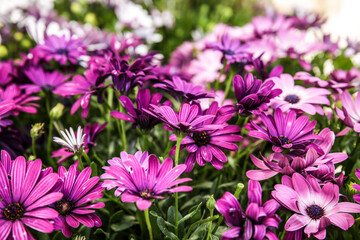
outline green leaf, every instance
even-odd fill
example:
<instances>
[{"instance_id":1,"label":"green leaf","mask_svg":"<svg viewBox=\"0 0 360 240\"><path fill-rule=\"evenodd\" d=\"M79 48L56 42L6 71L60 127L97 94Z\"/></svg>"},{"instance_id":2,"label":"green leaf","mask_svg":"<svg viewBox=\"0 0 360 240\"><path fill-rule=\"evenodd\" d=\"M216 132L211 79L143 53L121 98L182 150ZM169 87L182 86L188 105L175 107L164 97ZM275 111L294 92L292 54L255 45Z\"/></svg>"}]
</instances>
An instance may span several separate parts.
<instances>
[{"instance_id":1,"label":"green leaf","mask_svg":"<svg viewBox=\"0 0 360 240\"><path fill-rule=\"evenodd\" d=\"M106 239L109 239L110 235L110 234L106 232L102 229L100 228L96 229L96 231L94 233L94 235L101 234L105 235Z\"/></svg>"},{"instance_id":2,"label":"green leaf","mask_svg":"<svg viewBox=\"0 0 360 240\"><path fill-rule=\"evenodd\" d=\"M118 232L125 230L133 226L134 225L136 220L135 217L129 215L125 215L121 220L120 222L112 224L110 226L113 231Z\"/></svg>"},{"instance_id":3,"label":"green leaf","mask_svg":"<svg viewBox=\"0 0 360 240\"><path fill-rule=\"evenodd\" d=\"M168 222L174 226L174 227L169 228L174 232L175 232L175 208L174 206L170 206L167 213L167 218ZM184 234L184 223L183 221L180 225L180 221L182 218L182 216L180 212L178 212L178 236L181 238Z\"/></svg>"},{"instance_id":4,"label":"green leaf","mask_svg":"<svg viewBox=\"0 0 360 240\"><path fill-rule=\"evenodd\" d=\"M190 213L184 216L179 222L179 224L188 220L195 216L199 211L200 207L201 207L202 203L199 203L194 210L190 209L193 211L190 211Z\"/></svg>"},{"instance_id":5,"label":"green leaf","mask_svg":"<svg viewBox=\"0 0 360 240\"><path fill-rule=\"evenodd\" d=\"M163 218L159 217L157 219L157 223L159 228L164 235L168 237L172 240L179 240L179 238L173 233L168 230L165 225L165 220Z\"/></svg>"}]
</instances>

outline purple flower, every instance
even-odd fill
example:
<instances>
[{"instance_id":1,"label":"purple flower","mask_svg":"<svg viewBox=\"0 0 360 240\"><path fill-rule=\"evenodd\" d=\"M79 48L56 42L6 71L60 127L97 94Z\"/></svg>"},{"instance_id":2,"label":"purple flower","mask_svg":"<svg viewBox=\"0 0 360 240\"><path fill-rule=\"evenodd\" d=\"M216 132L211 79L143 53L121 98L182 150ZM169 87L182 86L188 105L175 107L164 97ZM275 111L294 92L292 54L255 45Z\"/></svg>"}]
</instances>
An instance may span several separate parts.
<instances>
[{"instance_id":1,"label":"purple flower","mask_svg":"<svg viewBox=\"0 0 360 240\"><path fill-rule=\"evenodd\" d=\"M105 169L106 173L100 177L104 179L104 186L109 185L116 186L121 194L121 200L124 202L136 202L137 207L141 210L147 210L152 204L152 199L163 199L162 195L168 193L192 191L192 188L188 186L175 186L184 182L191 181L191 178L185 178L174 180L177 178L183 173L186 167L183 163L173 168L173 162L171 158L166 158L161 165L158 158L154 155L150 155L148 158L148 169L143 168L140 162L136 159L123 162L126 167L119 165L111 165Z\"/></svg>"},{"instance_id":2,"label":"purple flower","mask_svg":"<svg viewBox=\"0 0 360 240\"><path fill-rule=\"evenodd\" d=\"M359 80L360 78L360 72L357 68L353 68L349 71L347 71L339 69L335 70L330 74L329 87L335 91L337 93L342 93L344 90L353 88L355 84L354 85L354 80Z\"/></svg>"},{"instance_id":3,"label":"purple flower","mask_svg":"<svg viewBox=\"0 0 360 240\"><path fill-rule=\"evenodd\" d=\"M90 178L91 174L91 169L89 166L80 172L76 170L77 166L77 162L69 167L67 172L64 166L60 166L58 171L60 179L62 180L62 185L59 192L63 193L63 197L56 202L53 206L60 215L55 219L54 228L57 230L61 230L65 237L71 237L72 233L72 228L79 228L80 223L85 225L87 227L91 228L95 226L98 227L102 225L101 219L94 213L96 209L102 208L106 205L102 202L90 202L99 199L103 196L102 192L104 189L99 181L99 177L94 177Z\"/></svg>"},{"instance_id":4,"label":"purple flower","mask_svg":"<svg viewBox=\"0 0 360 240\"><path fill-rule=\"evenodd\" d=\"M341 96L342 104L342 110L336 107L336 112L340 119L344 121L345 125L349 127L354 129L354 131L360 133L360 94L358 91L355 101L353 99L351 95L346 91L344 91Z\"/></svg>"},{"instance_id":5,"label":"purple flower","mask_svg":"<svg viewBox=\"0 0 360 240\"><path fill-rule=\"evenodd\" d=\"M171 93L173 93L178 96L182 97L189 101L193 101L198 99L207 98L211 98L215 96L214 94L209 92L205 90L200 86L196 86L191 83L187 82L183 80L179 77L177 76L173 76L172 81L168 80L165 80L161 83L157 83L152 86L156 87L161 88Z\"/></svg>"},{"instance_id":6,"label":"purple flower","mask_svg":"<svg viewBox=\"0 0 360 240\"><path fill-rule=\"evenodd\" d=\"M212 48L210 49L221 51L223 54L223 58L224 58L231 63L240 62L238 63L246 62L250 61L251 55L251 53L245 50L249 47L246 45L241 45L239 40L231 40L228 34L224 34L221 38L219 42L217 42L207 43L207 48Z\"/></svg>"},{"instance_id":7,"label":"purple flower","mask_svg":"<svg viewBox=\"0 0 360 240\"><path fill-rule=\"evenodd\" d=\"M56 173L51 173L52 169L49 171L41 171L42 161L39 159L32 161L26 162L24 157L17 157L13 163L11 169L10 180L8 173L3 164L0 164L0 182L1 186L0 193L1 198L0 203L0 239L34 239L24 225L39 231L46 233L51 233L54 228L52 222L58 215L57 211L47 206L62 198L63 194L58 192L53 192L52 190L59 178Z\"/></svg>"},{"instance_id":8,"label":"purple flower","mask_svg":"<svg viewBox=\"0 0 360 240\"><path fill-rule=\"evenodd\" d=\"M235 93L235 96L237 100L237 106L238 110L241 115L246 116L252 113L257 112L263 111L268 109L268 104L271 99L281 94L281 89L273 89L274 83L271 81L266 81L264 84L260 79L256 79L251 73L246 74L244 79L239 75L235 75L233 79L233 85Z\"/></svg>"},{"instance_id":9,"label":"purple flower","mask_svg":"<svg viewBox=\"0 0 360 240\"><path fill-rule=\"evenodd\" d=\"M314 134L314 128L316 124L316 121L309 121L307 116L301 116L296 119L296 111L291 111L288 113L283 113L279 107L275 112L274 116L268 115L261 113L260 117L265 128L258 125L252 121L244 127L250 130L248 135L252 137L263 139L272 143L273 145L272 149L276 152L280 152L286 149L296 150L297 149L302 149L311 144L311 139L321 139L321 137Z\"/></svg>"},{"instance_id":10,"label":"purple flower","mask_svg":"<svg viewBox=\"0 0 360 240\"><path fill-rule=\"evenodd\" d=\"M118 99L128 112L127 114L116 111L111 111L111 115L116 118L121 119L125 121L129 121L133 123L132 126L133 128L138 127L143 130L150 130L156 125L162 122L161 120L145 111L143 110L145 109L149 110L150 104L158 106L163 96L159 93L155 93L151 97L149 89L140 89L137 95L137 99L136 100L137 104L136 108L129 98L127 96L123 95ZM171 101L166 101L162 104L165 106L171 106Z\"/></svg>"},{"instance_id":11,"label":"purple flower","mask_svg":"<svg viewBox=\"0 0 360 240\"><path fill-rule=\"evenodd\" d=\"M309 237L312 235L319 239L325 239L326 235L326 227L330 225L334 225L346 230L354 224L354 217L348 213L360 213L360 205L348 202L339 202L339 188L337 185L330 182L321 187L314 177L309 175L306 179L301 175L295 172L292 178L285 176L282 177L282 184L275 185L275 189L272 193L272 197L276 199L283 207L295 212L288 220L285 225L285 230L291 232L303 230L305 234Z\"/></svg>"},{"instance_id":12,"label":"purple flower","mask_svg":"<svg viewBox=\"0 0 360 240\"><path fill-rule=\"evenodd\" d=\"M36 46L33 50L35 56L41 59L45 59L47 61L53 59L63 65L65 65L69 60L72 64L76 64L79 57L86 54L85 46L82 39L76 39L72 38L68 39L64 36L66 35L61 36L51 35L45 39L44 44Z\"/></svg>"},{"instance_id":13,"label":"purple flower","mask_svg":"<svg viewBox=\"0 0 360 240\"><path fill-rule=\"evenodd\" d=\"M248 206L244 214L238 201L230 192L226 192L221 199L218 200L215 205L216 209L224 216L226 224L231 228L223 233L222 238L223 240L234 239L241 240L256 239L261 240L266 238L272 240L278 239L275 233L270 230L277 229L281 219L275 213L280 205L273 199L269 200L262 205L262 191L260 183L249 179L248 192L248 200L249 198Z\"/></svg>"},{"instance_id":14,"label":"purple flower","mask_svg":"<svg viewBox=\"0 0 360 240\"><path fill-rule=\"evenodd\" d=\"M213 115L199 115L200 107L197 105L191 105L185 102L180 108L179 113L175 112L171 107L167 106L163 106L149 105L153 108L150 111L145 109L144 110L153 116L158 118L166 124L165 126L167 130L178 131L187 133L188 132L202 131L209 130L214 130L222 128L222 126L216 125L204 125L200 124L208 120L216 117Z\"/></svg>"},{"instance_id":15,"label":"purple flower","mask_svg":"<svg viewBox=\"0 0 360 240\"><path fill-rule=\"evenodd\" d=\"M65 81L69 79L70 75L65 76L56 71L50 72L46 72L40 67L36 68L32 67L29 69L24 71L24 72L27 76L34 84L26 84L22 85L22 88L26 90L24 91L28 94L39 92L43 90L52 91L50 92L56 93L58 89L61 85L65 83Z\"/></svg>"},{"instance_id":16,"label":"purple flower","mask_svg":"<svg viewBox=\"0 0 360 240\"><path fill-rule=\"evenodd\" d=\"M12 111L15 107L15 104L11 101L2 101L4 102L0 102L0 133L2 129L2 128L6 127L12 124L12 121L8 119L4 119L11 115Z\"/></svg>"},{"instance_id":17,"label":"purple flower","mask_svg":"<svg viewBox=\"0 0 360 240\"><path fill-rule=\"evenodd\" d=\"M203 113L209 115L215 115L216 117L212 119L205 120L201 125L220 125L225 124L224 129L202 131L189 133L181 142L181 149L186 148L189 153L185 160L186 169L185 172L190 173L196 162L201 166L204 166L208 162L212 164L215 168L219 170L223 168L223 164L227 162L227 158L223 151L223 150L238 151L238 146L234 143L243 140L240 135L241 127L234 125L227 125L226 122L233 116L234 110L228 111L229 106L225 106L219 109L217 102L213 102L210 107ZM175 135L171 135L169 139L173 141L177 140ZM176 144L171 151L170 154L175 154Z\"/></svg>"},{"instance_id":18,"label":"purple flower","mask_svg":"<svg viewBox=\"0 0 360 240\"><path fill-rule=\"evenodd\" d=\"M10 82L11 82L12 78L12 75L14 71L13 67L13 63L11 61L7 61L5 62L1 62L0 65L0 85L3 86L4 86Z\"/></svg>"},{"instance_id":19,"label":"purple flower","mask_svg":"<svg viewBox=\"0 0 360 240\"><path fill-rule=\"evenodd\" d=\"M258 159L254 155L250 155L251 159L255 166L256 166L262 170L251 170L247 171L246 176L253 180L261 181L272 177L279 173L291 176L296 172L302 173L303 175L312 174L319 176L321 171L326 163L326 170L329 165L327 164L335 164L346 160L349 156L345 153L329 153L335 141L335 134L327 128L325 128L318 134L323 139L317 139L311 144L307 146L308 150L303 153L296 155L289 154L283 155L279 153L273 153L267 158L261 155L262 160ZM319 181L329 176L330 175L325 173L319 177ZM319 154L320 151L323 154Z\"/></svg>"},{"instance_id":20,"label":"purple flower","mask_svg":"<svg viewBox=\"0 0 360 240\"><path fill-rule=\"evenodd\" d=\"M326 96L332 93L326 89L313 87L309 88L305 88L299 85L295 85L294 80L291 75L287 74L281 74L280 77L269 78L275 83L275 87L281 89L282 93L276 97L271 100L271 107L276 109L277 108L281 108L281 110L285 112L291 109L295 110L301 113L305 112L311 115L315 115L317 113L324 116L324 112L322 108L319 104L330 105L330 102Z\"/></svg>"},{"instance_id":21,"label":"purple flower","mask_svg":"<svg viewBox=\"0 0 360 240\"><path fill-rule=\"evenodd\" d=\"M130 65L126 60L122 60L118 57L114 57L111 61L111 68L108 74L112 76L113 81L115 89L121 92L128 92L136 86L142 86L144 81L152 79L156 79L156 76L152 74L153 66L148 63L149 59L153 56L149 55L142 58L137 59Z\"/></svg>"},{"instance_id":22,"label":"purple flower","mask_svg":"<svg viewBox=\"0 0 360 240\"><path fill-rule=\"evenodd\" d=\"M62 96L68 96L82 94L80 98L76 100L71 109L71 114L74 114L81 105L82 110L83 108L82 114L82 118L86 118L89 110L90 102L91 98L96 92L101 90L104 85L104 81L99 81L99 74L91 69L85 71L84 76L80 75L77 75L73 77L72 81L66 83L61 86L57 89L56 93Z\"/></svg>"},{"instance_id":23,"label":"purple flower","mask_svg":"<svg viewBox=\"0 0 360 240\"><path fill-rule=\"evenodd\" d=\"M284 15L280 15L272 16L268 15L266 16L257 16L253 18L251 23L249 24L252 26L254 33L254 37L258 38L262 38L264 35L273 34L290 29L293 24L293 20L285 17Z\"/></svg>"},{"instance_id":24,"label":"purple flower","mask_svg":"<svg viewBox=\"0 0 360 240\"><path fill-rule=\"evenodd\" d=\"M360 194L357 194L353 195L354 202L355 201L359 203L360 203ZM360 171L357 167L355 170L355 174L358 179L360 179ZM353 184L352 186L355 190L360 191L360 185L358 184Z\"/></svg>"},{"instance_id":25,"label":"purple flower","mask_svg":"<svg viewBox=\"0 0 360 240\"><path fill-rule=\"evenodd\" d=\"M39 105L32 102L33 101L41 100L40 99L40 97L35 96L31 96L28 94L24 94L21 90L19 86L15 84L11 84L6 87L7 88L1 88L0 86L0 102L5 101L13 102L15 106L14 110L13 110L12 114L18 116L20 111L23 112L31 113L33 114L37 112L36 106L37 108Z\"/></svg>"},{"instance_id":26,"label":"purple flower","mask_svg":"<svg viewBox=\"0 0 360 240\"><path fill-rule=\"evenodd\" d=\"M320 17L320 15L314 13L312 14L305 13L307 14L302 14L300 13L293 17L290 17L291 20L293 20L293 27L303 30L306 30L312 27L316 28L320 28L326 21L326 20Z\"/></svg>"},{"instance_id":27,"label":"purple flower","mask_svg":"<svg viewBox=\"0 0 360 240\"><path fill-rule=\"evenodd\" d=\"M294 77L294 80L300 80L304 82L304 85L314 85L314 84L318 85L318 86L323 88L328 86L329 84L329 82L321 79L317 77L313 76L310 74L306 72L297 72Z\"/></svg>"}]
</instances>

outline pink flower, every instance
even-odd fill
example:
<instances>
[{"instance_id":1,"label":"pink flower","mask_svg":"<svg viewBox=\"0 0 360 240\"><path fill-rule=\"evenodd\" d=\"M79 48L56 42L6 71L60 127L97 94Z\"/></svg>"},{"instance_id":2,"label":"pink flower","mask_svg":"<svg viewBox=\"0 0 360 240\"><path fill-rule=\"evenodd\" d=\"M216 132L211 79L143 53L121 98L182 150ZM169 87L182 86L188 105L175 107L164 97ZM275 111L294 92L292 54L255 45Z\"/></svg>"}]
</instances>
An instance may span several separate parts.
<instances>
[{"instance_id":1,"label":"pink flower","mask_svg":"<svg viewBox=\"0 0 360 240\"><path fill-rule=\"evenodd\" d=\"M342 103L343 105L341 111L340 109L336 107L336 112L340 119L344 121L345 125L354 129L354 131L360 133L360 94L358 91L355 101L353 99L351 95L346 91L344 91L341 96Z\"/></svg>"},{"instance_id":2,"label":"pink flower","mask_svg":"<svg viewBox=\"0 0 360 240\"><path fill-rule=\"evenodd\" d=\"M272 193L272 197L276 199L281 205L290 210L296 212L288 220L285 225L285 230L291 232L297 231L303 229L305 234L309 237L312 235L319 239L325 239L326 235L326 227L330 225L334 225L346 230L354 224L354 217L348 213L360 213L360 205L348 202L339 202L339 188L337 185L330 182L321 187L314 177L308 176L306 179L301 175L295 172L291 179L289 176L283 176L282 180L282 184L275 185L275 189Z\"/></svg>"},{"instance_id":3,"label":"pink flower","mask_svg":"<svg viewBox=\"0 0 360 240\"><path fill-rule=\"evenodd\" d=\"M324 116L324 112L322 108L319 104L330 105L327 95L331 94L331 92L325 89L317 88L305 88L299 85L295 85L294 80L291 75L287 74L281 74L280 77L276 77L270 78L275 84L274 88L278 88L282 90L282 93L278 96L271 100L271 106L276 109L277 108L281 108L285 112L289 110L289 109L293 109L299 112L305 112L311 115L315 115L317 113Z\"/></svg>"}]
</instances>

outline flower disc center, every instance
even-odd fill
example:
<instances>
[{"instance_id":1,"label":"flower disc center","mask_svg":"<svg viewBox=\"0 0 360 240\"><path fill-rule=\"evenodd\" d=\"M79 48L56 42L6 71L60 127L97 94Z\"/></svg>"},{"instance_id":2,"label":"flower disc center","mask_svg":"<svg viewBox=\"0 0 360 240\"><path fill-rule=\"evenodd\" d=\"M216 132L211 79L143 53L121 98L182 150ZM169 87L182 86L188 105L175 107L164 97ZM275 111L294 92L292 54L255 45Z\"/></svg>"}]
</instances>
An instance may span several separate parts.
<instances>
[{"instance_id":1,"label":"flower disc center","mask_svg":"<svg viewBox=\"0 0 360 240\"><path fill-rule=\"evenodd\" d=\"M282 145L289 144L291 143L291 139L290 141L286 136L281 136L279 137L278 137L281 142Z\"/></svg>"},{"instance_id":2,"label":"flower disc center","mask_svg":"<svg viewBox=\"0 0 360 240\"><path fill-rule=\"evenodd\" d=\"M146 190L142 190L140 193L140 196L145 199L148 199L153 197L155 193L154 192L152 189L144 189Z\"/></svg>"},{"instance_id":3,"label":"flower disc center","mask_svg":"<svg viewBox=\"0 0 360 240\"><path fill-rule=\"evenodd\" d=\"M194 134L193 132L193 137L192 137L197 145L200 146L205 145L209 143L211 138L210 137L208 133L206 132L195 132Z\"/></svg>"},{"instance_id":4,"label":"flower disc center","mask_svg":"<svg viewBox=\"0 0 360 240\"><path fill-rule=\"evenodd\" d=\"M62 199L55 203L55 208L59 213L60 215L65 216L69 214L73 209L74 205L71 201L64 199Z\"/></svg>"},{"instance_id":5,"label":"flower disc center","mask_svg":"<svg viewBox=\"0 0 360 240\"><path fill-rule=\"evenodd\" d=\"M307 215L308 214L312 219L316 220L321 218L324 214L324 209L317 205L312 205L306 208Z\"/></svg>"},{"instance_id":6,"label":"flower disc center","mask_svg":"<svg viewBox=\"0 0 360 240\"><path fill-rule=\"evenodd\" d=\"M300 99L297 95L294 95L290 94L292 95L288 95L285 97L285 101L286 101L292 104L298 103Z\"/></svg>"},{"instance_id":7,"label":"flower disc center","mask_svg":"<svg viewBox=\"0 0 360 240\"><path fill-rule=\"evenodd\" d=\"M4 217L8 220L13 221L20 219L23 215L25 211L24 207L19 203L11 203L6 206L3 212Z\"/></svg>"}]
</instances>

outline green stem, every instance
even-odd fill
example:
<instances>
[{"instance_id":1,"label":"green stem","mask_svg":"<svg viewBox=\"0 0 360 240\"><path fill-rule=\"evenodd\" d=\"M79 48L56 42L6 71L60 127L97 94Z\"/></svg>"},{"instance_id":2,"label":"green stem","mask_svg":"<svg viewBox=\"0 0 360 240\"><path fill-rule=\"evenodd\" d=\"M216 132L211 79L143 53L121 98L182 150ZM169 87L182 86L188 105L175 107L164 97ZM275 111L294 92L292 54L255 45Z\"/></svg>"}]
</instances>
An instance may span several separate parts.
<instances>
[{"instance_id":1,"label":"green stem","mask_svg":"<svg viewBox=\"0 0 360 240\"><path fill-rule=\"evenodd\" d=\"M179 156L181 143L183 138L184 138L181 133L179 134L177 134L176 152L175 155L175 165L176 167L179 163ZM175 192L175 234L177 237L178 233L178 192Z\"/></svg>"},{"instance_id":2,"label":"green stem","mask_svg":"<svg viewBox=\"0 0 360 240\"><path fill-rule=\"evenodd\" d=\"M224 62L223 67L220 73L218 78L215 83L215 91L219 89L220 85L220 80L225 70L227 64L227 60L225 58Z\"/></svg>"},{"instance_id":3,"label":"green stem","mask_svg":"<svg viewBox=\"0 0 360 240\"><path fill-rule=\"evenodd\" d=\"M91 162L88 155L85 150L83 150L83 154L85 159L88 166L90 166Z\"/></svg>"},{"instance_id":4,"label":"green stem","mask_svg":"<svg viewBox=\"0 0 360 240\"><path fill-rule=\"evenodd\" d=\"M217 223L214 228L212 232L212 234L215 234L218 228L222 222L224 218L223 214L218 221L217 222Z\"/></svg>"},{"instance_id":5,"label":"green stem","mask_svg":"<svg viewBox=\"0 0 360 240\"><path fill-rule=\"evenodd\" d=\"M147 151L148 150L147 147L148 149L147 143L147 139L148 135L144 132L142 132L143 146L142 152L143 151Z\"/></svg>"},{"instance_id":6,"label":"green stem","mask_svg":"<svg viewBox=\"0 0 360 240\"><path fill-rule=\"evenodd\" d=\"M32 148L33 156L36 158L37 155L36 154L35 144L36 138L34 137L32 137Z\"/></svg>"},{"instance_id":7,"label":"green stem","mask_svg":"<svg viewBox=\"0 0 360 240\"><path fill-rule=\"evenodd\" d=\"M147 227L149 232L150 240L153 240L152 229L150 220L149 215L149 209L146 209L144 212L146 223Z\"/></svg>"},{"instance_id":8,"label":"green stem","mask_svg":"<svg viewBox=\"0 0 360 240\"><path fill-rule=\"evenodd\" d=\"M49 164L54 168L52 169L56 170L57 166L52 157L51 156L51 146L52 140L53 124L53 120L54 119L50 118L49 127L49 131L47 145L47 157Z\"/></svg>"},{"instance_id":9,"label":"green stem","mask_svg":"<svg viewBox=\"0 0 360 240\"><path fill-rule=\"evenodd\" d=\"M125 130L125 124L124 120L120 120L121 128L121 139L123 146L123 150L126 151L127 151L126 133ZM123 106L121 105L123 104L119 104L120 108L120 112L123 112L124 110Z\"/></svg>"},{"instance_id":10,"label":"green stem","mask_svg":"<svg viewBox=\"0 0 360 240\"><path fill-rule=\"evenodd\" d=\"M101 166L105 166L105 164L104 164L102 159L98 156L96 152L94 150L92 151L94 156L97 161Z\"/></svg>"},{"instance_id":11,"label":"green stem","mask_svg":"<svg viewBox=\"0 0 360 240\"><path fill-rule=\"evenodd\" d=\"M79 164L79 169L81 172L84 168L82 161L81 154L81 152L77 152L76 154Z\"/></svg>"},{"instance_id":12,"label":"green stem","mask_svg":"<svg viewBox=\"0 0 360 240\"><path fill-rule=\"evenodd\" d=\"M232 77L231 77L227 79L226 80L226 85L225 92L224 101L225 101L228 95L231 88L231 84L233 81L232 82Z\"/></svg>"},{"instance_id":13,"label":"green stem","mask_svg":"<svg viewBox=\"0 0 360 240\"><path fill-rule=\"evenodd\" d=\"M209 223L209 227L207 236L206 240L209 240L210 239L211 231L212 223L212 219ZM210 218L214 217L213 216L213 211L215 210L211 209L210 212Z\"/></svg>"},{"instance_id":14,"label":"green stem","mask_svg":"<svg viewBox=\"0 0 360 240\"><path fill-rule=\"evenodd\" d=\"M219 218L219 215L215 215L215 216L207 218L208 219L203 219L196 222L191 225L189 229L184 238L184 240L188 239L188 238L190 235L192 231L195 227L196 225L204 223L211 221L213 221Z\"/></svg>"}]
</instances>

